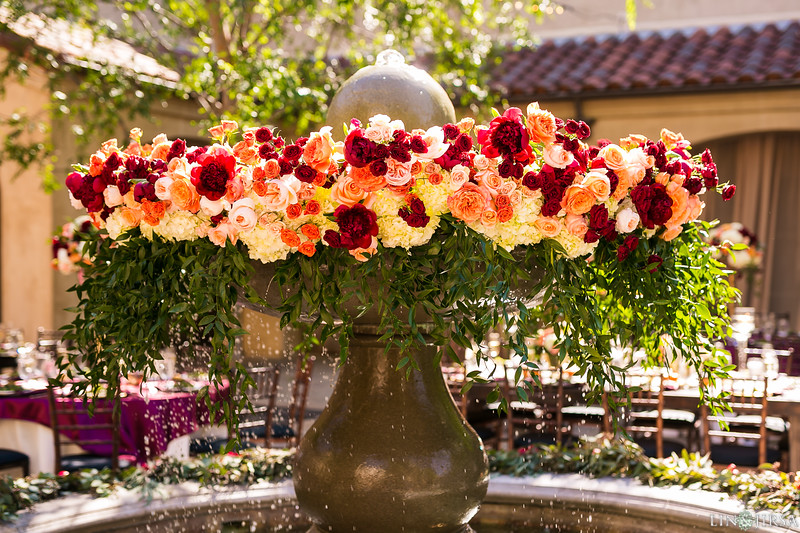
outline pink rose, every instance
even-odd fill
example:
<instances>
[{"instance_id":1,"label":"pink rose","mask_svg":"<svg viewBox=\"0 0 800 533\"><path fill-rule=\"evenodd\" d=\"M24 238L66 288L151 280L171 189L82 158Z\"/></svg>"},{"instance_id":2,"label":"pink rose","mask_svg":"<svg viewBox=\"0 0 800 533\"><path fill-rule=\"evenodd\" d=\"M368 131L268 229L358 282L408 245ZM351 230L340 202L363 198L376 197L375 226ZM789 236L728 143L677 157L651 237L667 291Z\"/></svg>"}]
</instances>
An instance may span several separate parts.
<instances>
[{"instance_id":1,"label":"pink rose","mask_svg":"<svg viewBox=\"0 0 800 533\"><path fill-rule=\"evenodd\" d=\"M565 226L568 232L573 235L578 237L582 237L588 232L588 225L585 217L581 215L567 214L565 220Z\"/></svg>"},{"instance_id":2,"label":"pink rose","mask_svg":"<svg viewBox=\"0 0 800 533\"><path fill-rule=\"evenodd\" d=\"M544 237L549 238L556 237L561 231L562 227L562 223L560 219L553 217L539 217L534 223L534 225Z\"/></svg>"},{"instance_id":3,"label":"pink rose","mask_svg":"<svg viewBox=\"0 0 800 533\"><path fill-rule=\"evenodd\" d=\"M238 232L249 231L255 227L258 220L258 216L254 210L255 204L253 200L249 198L242 198L234 203L228 213L228 218L230 222Z\"/></svg>"},{"instance_id":4,"label":"pink rose","mask_svg":"<svg viewBox=\"0 0 800 533\"><path fill-rule=\"evenodd\" d=\"M574 160L573 154L569 151L564 149L563 145L554 143L545 145L543 151L543 158L546 163L552 167L557 168L565 168L571 164Z\"/></svg>"},{"instance_id":5,"label":"pink rose","mask_svg":"<svg viewBox=\"0 0 800 533\"><path fill-rule=\"evenodd\" d=\"M391 157L386 159L386 163L388 168L385 175L386 183L391 186L401 187L407 184L412 178L411 170L412 162L400 162Z\"/></svg>"},{"instance_id":6,"label":"pink rose","mask_svg":"<svg viewBox=\"0 0 800 533\"><path fill-rule=\"evenodd\" d=\"M105 188L103 191L104 200L107 207L115 207L123 204L124 200L117 186L112 185Z\"/></svg>"},{"instance_id":7,"label":"pink rose","mask_svg":"<svg viewBox=\"0 0 800 533\"><path fill-rule=\"evenodd\" d=\"M171 195L169 189L173 181L171 177L166 176L162 176L156 181L154 185L155 189L155 194L159 199L163 201L171 199Z\"/></svg>"},{"instance_id":8,"label":"pink rose","mask_svg":"<svg viewBox=\"0 0 800 533\"><path fill-rule=\"evenodd\" d=\"M463 185L469 181L470 176L470 172L468 168L462 165L456 165L451 171L451 178L449 187L451 191L458 191Z\"/></svg>"},{"instance_id":9,"label":"pink rose","mask_svg":"<svg viewBox=\"0 0 800 533\"><path fill-rule=\"evenodd\" d=\"M235 227L226 220L215 227L209 228L207 235L210 241L216 245L222 247L226 247L226 241L230 240L232 244L235 244L237 240Z\"/></svg>"},{"instance_id":10,"label":"pink rose","mask_svg":"<svg viewBox=\"0 0 800 533\"><path fill-rule=\"evenodd\" d=\"M490 168L485 170L477 172L475 176L479 184L485 186L493 195L500 194L500 189L504 183L511 183L509 182L505 182L496 169Z\"/></svg>"}]
</instances>

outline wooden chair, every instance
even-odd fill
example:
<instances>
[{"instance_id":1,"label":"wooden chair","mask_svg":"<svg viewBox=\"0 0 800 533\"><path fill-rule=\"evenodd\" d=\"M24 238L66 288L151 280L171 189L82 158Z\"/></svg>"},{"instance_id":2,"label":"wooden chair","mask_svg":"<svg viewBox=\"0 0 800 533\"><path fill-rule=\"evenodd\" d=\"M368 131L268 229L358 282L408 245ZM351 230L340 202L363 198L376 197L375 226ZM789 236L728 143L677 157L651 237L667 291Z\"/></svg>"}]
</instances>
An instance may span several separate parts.
<instances>
[{"instance_id":1,"label":"wooden chair","mask_svg":"<svg viewBox=\"0 0 800 533\"><path fill-rule=\"evenodd\" d=\"M723 387L731 392L729 400L731 412L720 416L710 416L707 406L701 406L701 420L705 453L709 453L713 463L718 464L756 467L767 462L778 462L782 457L779 449L768 447L768 438L769 434L767 410L768 406L768 378L759 379L742 379L724 380ZM728 431L723 430L718 426L725 422L729 427ZM774 432L781 433L780 428L775 427ZM712 439L722 441L716 444Z\"/></svg>"},{"instance_id":2,"label":"wooden chair","mask_svg":"<svg viewBox=\"0 0 800 533\"><path fill-rule=\"evenodd\" d=\"M664 389L661 376L640 376L635 386L639 387L637 391L628 391L629 413L622 425L628 434L647 451L649 456L660 458L664 457L664 421L663 417L664 405ZM653 450L649 450L647 445L652 443Z\"/></svg>"},{"instance_id":3,"label":"wooden chair","mask_svg":"<svg viewBox=\"0 0 800 533\"><path fill-rule=\"evenodd\" d=\"M100 469L109 468L115 472L130 465L131 461L120 457L120 395L110 399L97 400L91 416L87 410L91 400L76 397L65 390L48 386L48 396L51 420L51 426L53 430L56 472L65 471L72 471L88 468ZM63 450L69 445L75 445L85 450L87 453L63 455Z\"/></svg>"},{"instance_id":4,"label":"wooden chair","mask_svg":"<svg viewBox=\"0 0 800 533\"><path fill-rule=\"evenodd\" d=\"M288 415L285 419L279 414L271 424L271 432L266 432L264 439L265 446L270 447L276 444L285 444L291 447L295 447L299 444L303 429L303 425L306 412L308 394L310 387L314 360L314 356L306 357L299 353L295 360L295 374L288 409Z\"/></svg>"},{"instance_id":5,"label":"wooden chair","mask_svg":"<svg viewBox=\"0 0 800 533\"><path fill-rule=\"evenodd\" d=\"M526 388L526 397L520 397L516 389L512 389L511 395L514 399L509 403L509 449L525 447L533 443L554 443L560 445L570 433L571 426L564 423L563 411L565 402L565 388L563 368L559 367L556 382L535 386L531 389Z\"/></svg>"},{"instance_id":6,"label":"wooden chair","mask_svg":"<svg viewBox=\"0 0 800 533\"><path fill-rule=\"evenodd\" d=\"M484 396L475 394L476 387L474 386L463 395L462 390L465 383L465 373L462 366L444 367L443 372L446 384L457 407L465 419L476 432L483 442L485 447L498 449L502 441L504 421L508 419L508 413L505 418L500 415L495 407L488 405ZM506 381L500 386L504 388L504 393L508 398L508 386ZM479 390L484 391L490 387L477 385Z\"/></svg>"},{"instance_id":7,"label":"wooden chair","mask_svg":"<svg viewBox=\"0 0 800 533\"><path fill-rule=\"evenodd\" d=\"M280 372L280 365L275 364L267 366L250 368L248 372L255 382L255 386L251 386L245 392L252 404L252 409L240 414L239 430L243 439L247 441L254 441L259 438L266 439L264 445L268 448L271 434L265 428L271 428L274 415Z\"/></svg>"}]
</instances>

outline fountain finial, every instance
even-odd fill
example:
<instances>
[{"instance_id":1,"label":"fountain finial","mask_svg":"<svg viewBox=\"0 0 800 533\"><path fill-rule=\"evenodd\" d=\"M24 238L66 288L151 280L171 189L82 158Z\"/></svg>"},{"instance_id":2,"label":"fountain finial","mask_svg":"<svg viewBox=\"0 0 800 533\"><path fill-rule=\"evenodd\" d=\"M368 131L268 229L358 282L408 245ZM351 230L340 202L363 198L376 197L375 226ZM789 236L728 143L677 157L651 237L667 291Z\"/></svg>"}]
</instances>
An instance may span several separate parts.
<instances>
[{"instance_id":1,"label":"fountain finial","mask_svg":"<svg viewBox=\"0 0 800 533\"><path fill-rule=\"evenodd\" d=\"M345 82L334 97L330 105L326 123L333 127L333 135L341 139L342 131L341 124L348 124L353 117L365 123L375 114L384 114L394 119L402 120L407 130L418 128L426 129L432 126L455 122L456 118L453 105L444 89L425 71L406 63L403 55L396 51L389 49L378 54L375 64L362 68Z\"/></svg>"}]
</instances>

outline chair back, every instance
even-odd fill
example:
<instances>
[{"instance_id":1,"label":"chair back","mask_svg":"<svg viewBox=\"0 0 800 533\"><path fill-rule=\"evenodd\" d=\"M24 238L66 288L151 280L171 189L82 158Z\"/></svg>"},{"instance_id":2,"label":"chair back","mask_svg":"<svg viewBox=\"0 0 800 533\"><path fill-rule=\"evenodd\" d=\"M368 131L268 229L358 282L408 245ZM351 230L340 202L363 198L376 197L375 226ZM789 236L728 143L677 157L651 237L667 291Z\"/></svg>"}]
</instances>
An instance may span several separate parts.
<instances>
[{"instance_id":1,"label":"chair back","mask_svg":"<svg viewBox=\"0 0 800 533\"><path fill-rule=\"evenodd\" d=\"M62 470L63 448L73 443L92 455L106 456L110 459L111 469L116 473L119 469L120 441L120 397L100 399L95 402L86 398L78 397L71 393L71 387L57 388L51 385L47 389L54 443L55 461L55 468L57 472Z\"/></svg>"},{"instance_id":2,"label":"chair back","mask_svg":"<svg viewBox=\"0 0 800 533\"><path fill-rule=\"evenodd\" d=\"M256 384L247 388L244 393L250 401L252 408L240 414L239 432L246 434L256 428L263 427L265 439L264 445L268 447L270 443L271 431L275 408L280 371L280 367L276 364L250 368L246 371Z\"/></svg>"},{"instance_id":3,"label":"chair back","mask_svg":"<svg viewBox=\"0 0 800 533\"><path fill-rule=\"evenodd\" d=\"M743 378L723 380L723 390L730 391L729 403L731 411L731 415L711 416L708 409L705 405L701 406L701 417L705 452L709 453L711 449L711 437L721 437L732 444L742 440L753 440L758 441L758 460L759 464L765 463L767 456L767 421L768 399L768 377L754 379ZM745 415L757 415L757 424L747 424L737 423L736 417ZM735 426L735 430L727 431L712 427L712 422L723 423Z\"/></svg>"},{"instance_id":4,"label":"chair back","mask_svg":"<svg viewBox=\"0 0 800 533\"><path fill-rule=\"evenodd\" d=\"M303 428L303 423L306 412L307 399L310 386L314 360L314 356L307 357L302 354L298 354L295 359L295 375L292 384L290 400L288 408L288 416L284 429L276 434L271 431L266 432L265 446L269 447L277 443L283 443L295 448L299 443Z\"/></svg>"},{"instance_id":5,"label":"chair back","mask_svg":"<svg viewBox=\"0 0 800 533\"><path fill-rule=\"evenodd\" d=\"M623 429L631 436L643 435L654 438L656 455L660 459L664 456L663 434L664 426L663 416L664 404L664 387L662 376L645 374L634 375L625 375L632 386L626 393L629 412L622 425Z\"/></svg>"},{"instance_id":6,"label":"chair back","mask_svg":"<svg viewBox=\"0 0 800 533\"><path fill-rule=\"evenodd\" d=\"M553 435L556 444L561 444L565 433L569 431L570 427L565 427L562 410L565 403L564 380L563 367L559 366L556 373L554 368L554 373L557 377L555 383L544 383L530 387L521 384L520 387L525 387L524 394L517 388L512 388L510 392L511 400L509 404L509 449L514 449L514 439L517 429L526 430L545 435Z\"/></svg>"}]
</instances>

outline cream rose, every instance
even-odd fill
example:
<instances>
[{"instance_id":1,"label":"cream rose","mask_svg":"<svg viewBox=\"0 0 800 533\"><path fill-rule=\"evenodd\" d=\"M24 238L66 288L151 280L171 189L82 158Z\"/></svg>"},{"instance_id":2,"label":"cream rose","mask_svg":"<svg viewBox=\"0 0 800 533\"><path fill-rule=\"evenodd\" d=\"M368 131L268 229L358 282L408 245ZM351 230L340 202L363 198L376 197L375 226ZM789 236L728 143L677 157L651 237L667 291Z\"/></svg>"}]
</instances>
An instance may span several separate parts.
<instances>
[{"instance_id":1,"label":"cream rose","mask_svg":"<svg viewBox=\"0 0 800 533\"><path fill-rule=\"evenodd\" d=\"M638 226L640 222L640 216L632 208L626 208L619 211L616 216L616 221L615 228L620 233L629 233L635 230Z\"/></svg>"},{"instance_id":2,"label":"cream rose","mask_svg":"<svg viewBox=\"0 0 800 533\"><path fill-rule=\"evenodd\" d=\"M242 232L251 230L255 227L258 220L258 216L254 210L255 204L253 200L249 198L242 198L234 203L228 213L228 219L237 231Z\"/></svg>"},{"instance_id":3,"label":"cream rose","mask_svg":"<svg viewBox=\"0 0 800 533\"><path fill-rule=\"evenodd\" d=\"M117 186L112 186L106 187L103 192L104 200L105 204L109 207L115 207L123 204L124 200Z\"/></svg>"},{"instance_id":4,"label":"cream rose","mask_svg":"<svg viewBox=\"0 0 800 533\"><path fill-rule=\"evenodd\" d=\"M456 165L451 171L449 189L454 192L462 188L462 186L468 182L470 177L470 172L468 168L462 165Z\"/></svg>"},{"instance_id":5,"label":"cream rose","mask_svg":"<svg viewBox=\"0 0 800 533\"><path fill-rule=\"evenodd\" d=\"M204 196L200 200L200 210L205 214L209 216L216 216L220 214L224 210L225 206L225 200L222 198L216 201L213 201Z\"/></svg>"}]
</instances>

